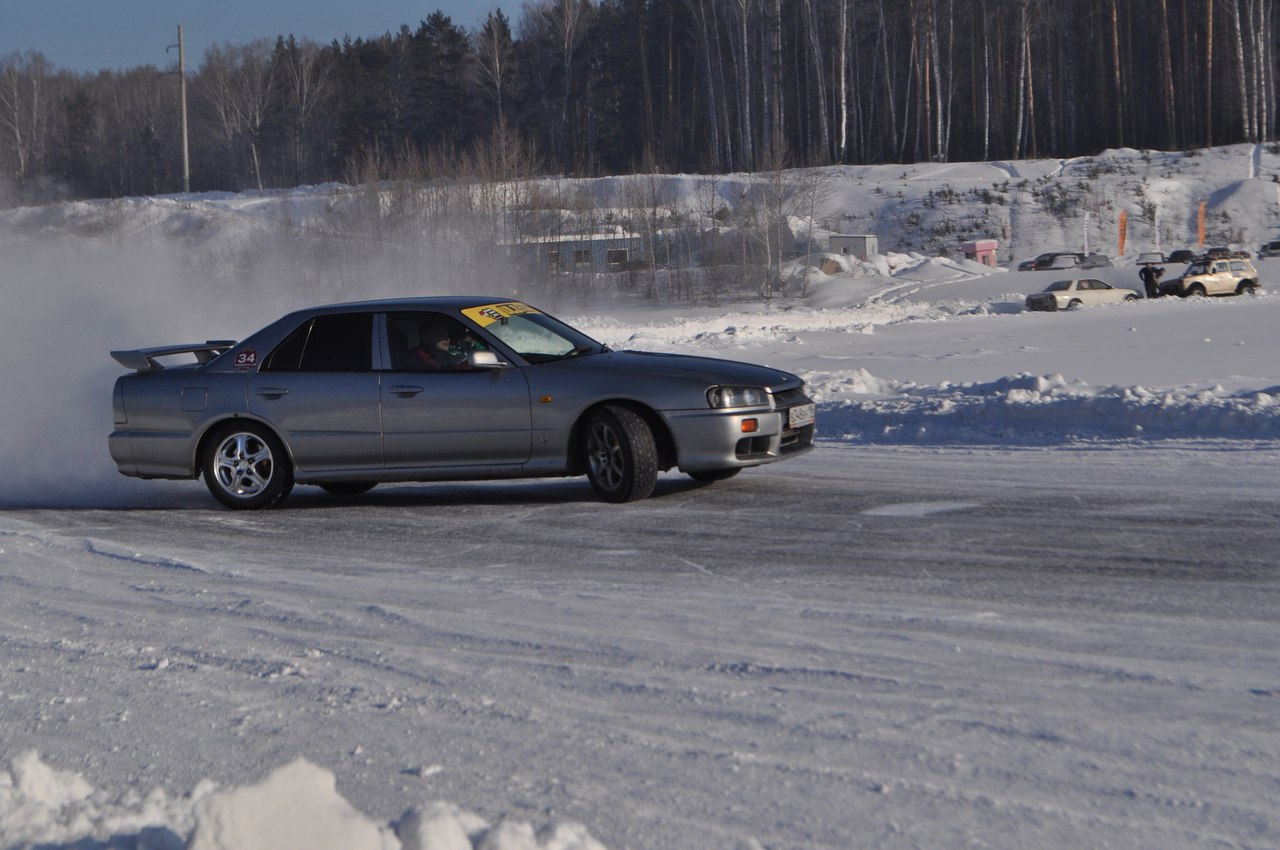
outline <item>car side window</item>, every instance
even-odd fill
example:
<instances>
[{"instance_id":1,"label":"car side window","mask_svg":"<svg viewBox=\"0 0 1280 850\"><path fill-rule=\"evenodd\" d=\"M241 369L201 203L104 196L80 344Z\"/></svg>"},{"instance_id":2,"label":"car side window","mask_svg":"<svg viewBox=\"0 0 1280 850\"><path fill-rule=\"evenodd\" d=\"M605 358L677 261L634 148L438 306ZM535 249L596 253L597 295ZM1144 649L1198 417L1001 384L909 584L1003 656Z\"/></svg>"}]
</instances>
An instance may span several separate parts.
<instances>
[{"instance_id":1,"label":"car side window","mask_svg":"<svg viewBox=\"0 0 1280 850\"><path fill-rule=\"evenodd\" d=\"M386 321L389 356L393 370L445 372L464 371L469 369L468 359L471 353L487 347L468 328L455 318L441 313L427 312L387 314Z\"/></svg>"},{"instance_id":2,"label":"car side window","mask_svg":"<svg viewBox=\"0 0 1280 850\"><path fill-rule=\"evenodd\" d=\"M264 362L262 371L345 372L363 372L372 370L372 313L321 315L305 322L274 349Z\"/></svg>"}]
</instances>

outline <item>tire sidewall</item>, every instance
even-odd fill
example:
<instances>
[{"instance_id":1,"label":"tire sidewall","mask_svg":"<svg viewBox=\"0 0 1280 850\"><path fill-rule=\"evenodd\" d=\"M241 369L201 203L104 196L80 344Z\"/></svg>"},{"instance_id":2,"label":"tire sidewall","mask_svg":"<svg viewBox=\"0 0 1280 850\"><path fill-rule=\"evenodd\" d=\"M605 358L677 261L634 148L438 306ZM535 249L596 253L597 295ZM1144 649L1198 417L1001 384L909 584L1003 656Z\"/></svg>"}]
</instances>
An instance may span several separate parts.
<instances>
[{"instance_id":1,"label":"tire sidewall","mask_svg":"<svg viewBox=\"0 0 1280 850\"><path fill-rule=\"evenodd\" d=\"M657 457L656 446L652 432L641 416L625 407L605 406L590 413L586 419L583 446L585 464L589 480L594 491L604 501L618 503L640 500L652 494L657 478ZM619 483L613 486L596 474L591 458L593 435L598 426L611 432L618 445L622 468Z\"/></svg>"},{"instance_id":2,"label":"tire sidewall","mask_svg":"<svg viewBox=\"0 0 1280 850\"><path fill-rule=\"evenodd\" d=\"M231 509L248 510L265 508L283 499L293 487L292 467L282 442L268 427L254 422L234 422L218 427L210 436L206 443L201 460L202 473L207 487L215 499ZM271 455L271 473L266 485L257 493L251 496L240 496L224 487L216 474L216 459L221 448L227 440L241 434L248 435L262 442Z\"/></svg>"}]
</instances>

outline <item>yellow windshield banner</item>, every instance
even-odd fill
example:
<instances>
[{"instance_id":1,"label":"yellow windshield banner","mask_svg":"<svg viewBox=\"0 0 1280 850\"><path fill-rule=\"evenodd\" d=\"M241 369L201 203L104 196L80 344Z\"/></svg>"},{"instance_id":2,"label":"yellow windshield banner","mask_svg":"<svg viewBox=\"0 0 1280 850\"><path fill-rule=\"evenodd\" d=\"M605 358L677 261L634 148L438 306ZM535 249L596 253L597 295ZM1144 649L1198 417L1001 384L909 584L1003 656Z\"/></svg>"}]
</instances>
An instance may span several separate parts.
<instances>
[{"instance_id":1,"label":"yellow windshield banner","mask_svg":"<svg viewBox=\"0 0 1280 850\"><path fill-rule=\"evenodd\" d=\"M525 314L536 314L541 312L521 302L508 302L463 309L462 313L482 327L515 316Z\"/></svg>"}]
</instances>

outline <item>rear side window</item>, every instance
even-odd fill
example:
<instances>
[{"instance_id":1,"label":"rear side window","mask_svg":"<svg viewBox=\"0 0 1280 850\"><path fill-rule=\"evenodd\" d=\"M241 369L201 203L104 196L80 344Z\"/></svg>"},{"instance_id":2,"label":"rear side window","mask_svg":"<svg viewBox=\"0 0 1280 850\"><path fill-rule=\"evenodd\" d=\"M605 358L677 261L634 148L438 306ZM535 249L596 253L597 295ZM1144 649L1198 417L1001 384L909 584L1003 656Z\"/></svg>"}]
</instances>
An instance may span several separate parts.
<instances>
[{"instance_id":1,"label":"rear side window","mask_svg":"<svg viewBox=\"0 0 1280 850\"><path fill-rule=\"evenodd\" d=\"M372 313L320 315L304 323L273 350L264 363L263 371L345 372L372 371Z\"/></svg>"}]
</instances>

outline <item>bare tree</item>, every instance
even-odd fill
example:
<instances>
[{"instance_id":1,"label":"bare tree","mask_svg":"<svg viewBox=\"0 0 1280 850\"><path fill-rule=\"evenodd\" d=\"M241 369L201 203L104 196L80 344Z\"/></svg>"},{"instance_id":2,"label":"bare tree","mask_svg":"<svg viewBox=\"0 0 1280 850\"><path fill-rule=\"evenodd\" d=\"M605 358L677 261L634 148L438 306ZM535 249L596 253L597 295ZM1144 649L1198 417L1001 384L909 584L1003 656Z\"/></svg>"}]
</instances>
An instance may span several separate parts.
<instances>
[{"instance_id":1,"label":"bare tree","mask_svg":"<svg viewBox=\"0 0 1280 850\"><path fill-rule=\"evenodd\" d=\"M289 136L289 147L294 168L293 181L300 182L320 179L320 175L314 171L313 154L330 118L334 96L333 77L333 61L330 54L314 42L304 40L299 43L292 37L278 42L275 55L278 90L285 110Z\"/></svg>"},{"instance_id":2,"label":"bare tree","mask_svg":"<svg viewBox=\"0 0 1280 850\"><path fill-rule=\"evenodd\" d=\"M26 52L10 54L0 62L0 150L7 160L5 171L19 182L26 181L44 169L51 115L47 91L50 87L53 69L41 53Z\"/></svg>"},{"instance_id":3,"label":"bare tree","mask_svg":"<svg viewBox=\"0 0 1280 850\"><path fill-rule=\"evenodd\" d=\"M514 69L514 45L509 22L500 9L490 12L481 30L473 36L475 45L473 65L473 71L480 88L493 102L496 123L500 128L506 125L506 103Z\"/></svg>"},{"instance_id":4,"label":"bare tree","mask_svg":"<svg viewBox=\"0 0 1280 850\"><path fill-rule=\"evenodd\" d=\"M232 167L237 167L239 158L245 156L255 184L259 190L263 189L260 155L260 137L268 116L274 82L274 64L271 60L272 44L265 40L257 40L243 46L214 46L208 50L196 79L196 90L213 115L218 138L229 157Z\"/></svg>"},{"instance_id":5,"label":"bare tree","mask_svg":"<svg viewBox=\"0 0 1280 850\"><path fill-rule=\"evenodd\" d=\"M814 76L817 88L817 97L818 137L817 147L823 157L828 156L830 151L830 135L828 109L828 99L826 87L826 74L824 70L824 61L825 55L820 36L821 29L818 11L817 0L804 0L805 33L809 52L815 71ZM844 7L844 0L840 0L841 6Z\"/></svg>"}]
</instances>

